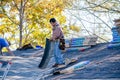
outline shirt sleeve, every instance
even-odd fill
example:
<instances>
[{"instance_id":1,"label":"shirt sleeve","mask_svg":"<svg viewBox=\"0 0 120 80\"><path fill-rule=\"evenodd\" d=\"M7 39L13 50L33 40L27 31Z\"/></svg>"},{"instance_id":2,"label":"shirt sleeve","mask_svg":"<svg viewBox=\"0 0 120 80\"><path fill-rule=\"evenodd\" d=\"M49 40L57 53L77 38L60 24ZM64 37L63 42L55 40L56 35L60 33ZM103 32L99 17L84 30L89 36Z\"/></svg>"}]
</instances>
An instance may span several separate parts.
<instances>
[{"instance_id":1,"label":"shirt sleeve","mask_svg":"<svg viewBox=\"0 0 120 80\"><path fill-rule=\"evenodd\" d=\"M4 39L1 39L1 47L8 47L9 46L8 42Z\"/></svg>"}]
</instances>

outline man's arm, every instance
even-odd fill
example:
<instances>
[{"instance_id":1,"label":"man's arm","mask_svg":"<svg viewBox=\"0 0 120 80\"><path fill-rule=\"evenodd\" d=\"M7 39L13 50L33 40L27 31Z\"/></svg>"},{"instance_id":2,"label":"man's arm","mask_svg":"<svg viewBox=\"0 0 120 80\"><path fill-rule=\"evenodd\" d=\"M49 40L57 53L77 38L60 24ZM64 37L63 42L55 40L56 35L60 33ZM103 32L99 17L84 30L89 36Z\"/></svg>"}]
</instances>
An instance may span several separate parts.
<instances>
[{"instance_id":1,"label":"man's arm","mask_svg":"<svg viewBox=\"0 0 120 80\"><path fill-rule=\"evenodd\" d=\"M6 49L7 49L9 54L13 56L15 56L12 51L11 51L9 47L6 47Z\"/></svg>"}]
</instances>

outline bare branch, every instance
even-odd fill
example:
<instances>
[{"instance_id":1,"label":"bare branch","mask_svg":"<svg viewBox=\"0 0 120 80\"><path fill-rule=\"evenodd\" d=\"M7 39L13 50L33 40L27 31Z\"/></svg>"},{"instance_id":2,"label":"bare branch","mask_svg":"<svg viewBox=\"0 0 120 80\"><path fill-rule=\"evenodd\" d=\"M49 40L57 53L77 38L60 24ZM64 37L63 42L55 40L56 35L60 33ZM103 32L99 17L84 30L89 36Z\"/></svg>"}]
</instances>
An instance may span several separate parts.
<instances>
[{"instance_id":1,"label":"bare branch","mask_svg":"<svg viewBox=\"0 0 120 80\"><path fill-rule=\"evenodd\" d=\"M88 12L100 20L110 29L112 28L105 22L100 18L93 13L87 9L86 9Z\"/></svg>"},{"instance_id":2,"label":"bare branch","mask_svg":"<svg viewBox=\"0 0 120 80\"><path fill-rule=\"evenodd\" d=\"M75 17L79 20L89 35L92 35L90 33L94 34L95 35L101 39L107 42L109 42L105 39L104 39L96 34L94 33L93 33L86 28L84 24L81 20L81 19L76 16L77 15L72 15ZM72 14L71 11L70 13Z\"/></svg>"},{"instance_id":3,"label":"bare branch","mask_svg":"<svg viewBox=\"0 0 120 80\"><path fill-rule=\"evenodd\" d=\"M16 4L15 0L13 0L14 3L17 10L19 11L20 9L18 7L17 2Z\"/></svg>"},{"instance_id":4,"label":"bare branch","mask_svg":"<svg viewBox=\"0 0 120 80\"><path fill-rule=\"evenodd\" d=\"M27 5L28 0L24 0L23 9L23 14L24 14L26 3Z\"/></svg>"},{"instance_id":5,"label":"bare branch","mask_svg":"<svg viewBox=\"0 0 120 80\"><path fill-rule=\"evenodd\" d=\"M87 31L87 30L85 26L82 22L80 18L79 18L75 15L73 15L69 10L69 14L70 13L79 20L85 29L89 35L91 34Z\"/></svg>"},{"instance_id":6,"label":"bare branch","mask_svg":"<svg viewBox=\"0 0 120 80\"><path fill-rule=\"evenodd\" d=\"M120 11L118 10L114 10L116 9L109 8L102 6L102 4L97 4L90 2L87 0L85 1L88 2L90 4L92 4L96 6L96 7L100 7L109 11L111 11L115 12L120 13ZM110 0L106 0L103 4L107 2Z\"/></svg>"},{"instance_id":7,"label":"bare branch","mask_svg":"<svg viewBox=\"0 0 120 80\"><path fill-rule=\"evenodd\" d=\"M4 8L3 7L2 5L1 8L4 13L3 14L13 23L17 25L19 24L15 23L14 19L13 21L12 18L9 17L6 12Z\"/></svg>"},{"instance_id":8,"label":"bare branch","mask_svg":"<svg viewBox=\"0 0 120 80\"><path fill-rule=\"evenodd\" d=\"M93 11L93 8L100 7L107 10L94 10L95 12L98 12L98 13L104 13L104 12L114 13L114 12L120 13L119 9L115 10L114 9L110 9L100 5L103 5L103 4L108 3L109 0L106 0L101 3L97 4L88 1L88 0L85 0L88 4L92 4L92 5L90 5L88 7L82 7L83 8L79 7L78 6L73 4L74 7L72 9L69 9L69 8L65 8L69 10L85 10L85 9L88 9L90 10ZM79 4L78 5L79 5Z\"/></svg>"}]
</instances>

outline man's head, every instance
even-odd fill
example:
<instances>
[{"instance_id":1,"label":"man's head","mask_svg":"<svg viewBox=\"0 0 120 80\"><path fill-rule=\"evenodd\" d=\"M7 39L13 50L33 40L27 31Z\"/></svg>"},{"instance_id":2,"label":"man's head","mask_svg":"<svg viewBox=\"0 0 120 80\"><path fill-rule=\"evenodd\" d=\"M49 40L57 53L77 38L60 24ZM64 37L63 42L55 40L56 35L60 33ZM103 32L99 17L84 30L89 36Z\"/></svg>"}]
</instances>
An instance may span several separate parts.
<instances>
[{"instance_id":1,"label":"man's head","mask_svg":"<svg viewBox=\"0 0 120 80\"><path fill-rule=\"evenodd\" d=\"M56 20L55 18L51 18L49 22L50 22L50 24L54 27L55 26L57 21Z\"/></svg>"}]
</instances>

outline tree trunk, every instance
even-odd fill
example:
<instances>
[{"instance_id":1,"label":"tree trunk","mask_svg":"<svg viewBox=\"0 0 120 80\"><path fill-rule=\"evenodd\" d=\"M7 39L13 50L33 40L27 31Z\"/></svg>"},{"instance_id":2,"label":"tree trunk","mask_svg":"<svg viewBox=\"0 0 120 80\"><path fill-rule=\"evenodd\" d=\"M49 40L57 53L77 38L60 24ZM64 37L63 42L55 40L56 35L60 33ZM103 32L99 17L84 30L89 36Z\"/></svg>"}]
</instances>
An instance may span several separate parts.
<instances>
[{"instance_id":1,"label":"tree trunk","mask_svg":"<svg viewBox=\"0 0 120 80\"><path fill-rule=\"evenodd\" d=\"M23 1L21 0L21 4L19 12L19 17L20 21L19 28L20 29L19 32L19 48L23 47L22 46L23 34L22 36L23 30L23 20L24 14L23 10L24 6L23 5Z\"/></svg>"},{"instance_id":2,"label":"tree trunk","mask_svg":"<svg viewBox=\"0 0 120 80\"><path fill-rule=\"evenodd\" d=\"M19 48L23 47L22 46L22 39L23 35L22 37L22 31L23 25L22 24L22 20L20 20L20 26L18 27L20 27L19 40L20 40L19 43Z\"/></svg>"},{"instance_id":3,"label":"tree trunk","mask_svg":"<svg viewBox=\"0 0 120 80\"><path fill-rule=\"evenodd\" d=\"M19 44L19 48L21 48L23 43L22 40L23 42L23 26L24 16L25 6L28 1L29 0L21 0L19 12L19 17L20 21L19 28L20 29L19 32L20 30L19 35L19 41L20 39Z\"/></svg>"}]
</instances>

